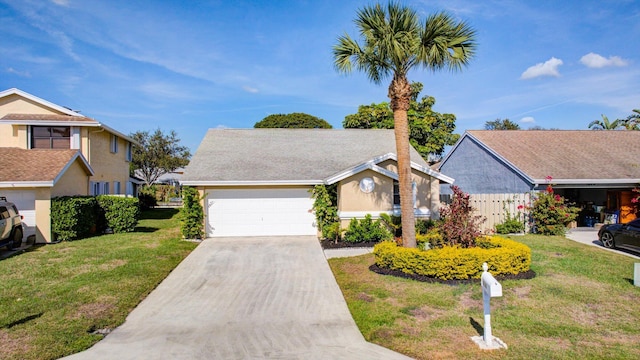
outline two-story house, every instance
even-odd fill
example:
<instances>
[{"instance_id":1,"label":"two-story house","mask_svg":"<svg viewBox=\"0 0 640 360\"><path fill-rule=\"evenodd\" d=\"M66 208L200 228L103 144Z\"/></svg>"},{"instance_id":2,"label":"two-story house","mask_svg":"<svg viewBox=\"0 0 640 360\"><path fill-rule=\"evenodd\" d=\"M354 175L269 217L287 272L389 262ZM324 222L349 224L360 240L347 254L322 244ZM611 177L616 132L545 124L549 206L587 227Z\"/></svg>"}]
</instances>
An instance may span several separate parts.
<instances>
[{"instance_id":1,"label":"two-story house","mask_svg":"<svg viewBox=\"0 0 640 360\"><path fill-rule=\"evenodd\" d=\"M0 92L0 195L15 203L24 217L25 235L36 234L36 242L52 242L50 220L50 201L52 197L65 195L134 194L134 184L129 175L129 164L131 160L133 139L98 121L20 90L13 88Z\"/></svg>"}]
</instances>

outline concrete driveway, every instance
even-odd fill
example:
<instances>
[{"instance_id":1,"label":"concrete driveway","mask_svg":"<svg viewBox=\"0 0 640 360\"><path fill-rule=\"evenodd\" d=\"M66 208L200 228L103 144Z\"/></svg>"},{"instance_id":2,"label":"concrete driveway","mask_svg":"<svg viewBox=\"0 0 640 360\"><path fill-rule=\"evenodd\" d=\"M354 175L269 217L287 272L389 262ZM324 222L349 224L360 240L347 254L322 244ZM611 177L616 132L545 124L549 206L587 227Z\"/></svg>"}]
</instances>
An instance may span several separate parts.
<instances>
[{"instance_id":1,"label":"concrete driveway","mask_svg":"<svg viewBox=\"0 0 640 360\"><path fill-rule=\"evenodd\" d=\"M255 237L251 238L218 238L205 240L128 316L125 323L87 351L67 357L67 359L273 359L409 359L404 356L365 341L355 324L315 237Z\"/></svg>"},{"instance_id":2,"label":"concrete driveway","mask_svg":"<svg viewBox=\"0 0 640 360\"><path fill-rule=\"evenodd\" d=\"M601 242L598 237L598 230L593 228L583 228L578 228L570 229L566 234L566 238L585 244L599 247L605 250L618 253L624 255L628 256L633 258L640 259L639 254L633 252L620 249L611 249L605 248Z\"/></svg>"}]
</instances>

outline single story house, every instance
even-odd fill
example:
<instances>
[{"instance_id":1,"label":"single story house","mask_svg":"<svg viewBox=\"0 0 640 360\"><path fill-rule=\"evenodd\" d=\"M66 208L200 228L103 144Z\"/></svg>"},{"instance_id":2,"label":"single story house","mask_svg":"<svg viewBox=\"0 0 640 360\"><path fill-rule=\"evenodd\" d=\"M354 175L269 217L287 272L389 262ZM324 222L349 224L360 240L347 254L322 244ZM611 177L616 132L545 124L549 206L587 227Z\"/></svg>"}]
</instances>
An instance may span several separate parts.
<instances>
[{"instance_id":1,"label":"single story house","mask_svg":"<svg viewBox=\"0 0 640 360\"><path fill-rule=\"evenodd\" d=\"M209 129L186 169L181 180L182 185L197 187L203 199L207 237L236 236L302 235L316 235L315 217L312 211L313 201L310 190L316 185L337 184L339 216L345 227L352 218L363 218L367 213L376 218L382 213L399 213L399 199L396 150L393 130L273 129ZM452 179L430 168L415 149L411 149L412 171L414 190L414 206L417 216L428 217L437 216L439 206L439 182L452 183Z\"/></svg>"},{"instance_id":2,"label":"single story house","mask_svg":"<svg viewBox=\"0 0 640 360\"><path fill-rule=\"evenodd\" d=\"M584 208L579 225L584 225L589 218L602 222L606 214L615 215L609 219L625 223L635 218L631 202L632 189L640 183L640 131L550 130L480 130L465 132L438 166L438 170L455 178L455 184L469 194L519 194L543 190L551 183L556 193ZM449 186L442 186L441 194L450 194Z\"/></svg>"},{"instance_id":3,"label":"single story house","mask_svg":"<svg viewBox=\"0 0 640 360\"><path fill-rule=\"evenodd\" d=\"M90 191L90 178L94 175L94 171L80 151L71 149L27 149L0 147L0 196L6 197L8 201L14 202L23 218L24 237L35 235L35 241L39 243L49 242L53 240L51 231L50 210L52 197L67 195L88 195Z\"/></svg>"}]
</instances>

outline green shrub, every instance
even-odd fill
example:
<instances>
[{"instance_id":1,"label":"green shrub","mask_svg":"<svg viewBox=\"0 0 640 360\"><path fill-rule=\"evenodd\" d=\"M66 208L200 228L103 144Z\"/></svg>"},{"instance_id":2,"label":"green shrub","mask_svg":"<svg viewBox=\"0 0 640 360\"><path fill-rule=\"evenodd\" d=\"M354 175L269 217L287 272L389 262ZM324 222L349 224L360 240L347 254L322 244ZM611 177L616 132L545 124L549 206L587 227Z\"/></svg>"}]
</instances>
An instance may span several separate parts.
<instances>
[{"instance_id":1,"label":"green shrub","mask_svg":"<svg viewBox=\"0 0 640 360\"><path fill-rule=\"evenodd\" d=\"M431 219L423 220L425 219L416 219L415 227L417 235L418 234L426 234L433 228L437 226L437 222Z\"/></svg>"},{"instance_id":2,"label":"green shrub","mask_svg":"<svg viewBox=\"0 0 640 360\"><path fill-rule=\"evenodd\" d=\"M337 184L332 185L317 185L312 189L310 191L314 200L313 209L316 219L317 226L321 233L323 238L328 239L335 239L336 231L334 223L339 222L337 203Z\"/></svg>"},{"instance_id":3,"label":"green shrub","mask_svg":"<svg viewBox=\"0 0 640 360\"><path fill-rule=\"evenodd\" d=\"M341 227L341 223L339 221L337 222L332 223L329 225L324 227L323 230L324 235L323 236L324 238L332 240L336 243L338 243L342 238L342 233L343 231Z\"/></svg>"},{"instance_id":4,"label":"green shrub","mask_svg":"<svg viewBox=\"0 0 640 360\"><path fill-rule=\"evenodd\" d=\"M544 235L564 235L566 231L566 226L576 218L580 210L579 208L570 206L565 203L565 200L561 195L555 194L551 185L548 185L546 191L537 194L531 209L531 215L535 232Z\"/></svg>"},{"instance_id":5,"label":"green shrub","mask_svg":"<svg viewBox=\"0 0 640 360\"><path fill-rule=\"evenodd\" d=\"M423 234L421 233L417 233L416 236L417 247L424 250L441 247L444 245L444 239L438 228L432 226L427 232Z\"/></svg>"},{"instance_id":6,"label":"green shrub","mask_svg":"<svg viewBox=\"0 0 640 360\"><path fill-rule=\"evenodd\" d=\"M394 237L399 238L402 236L401 216L391 215L385 213L381 213L380 216L382 223L386 225L389 230L393 233ZM425 234L432 228L436 225L436 221L429 219L426 220L422 219L415 219L415 228L416 234Z\"/></svg>"},{"instance_id":7,"label":"green shrub","mask_svg":"<svg viewBox=\"0 0 640 360\"><path fill-rule=\"evenodd\" d=\"M344 234L343 239L346 242L352 243L369 242L378 242L384 240L391 239L393 234L382 224L380 220L373 221L370 214L367 214L363 220L352 219L347 229Z\"/></svg>"},{"instance_id":8,"label":"green shrub","mask_svg":"<svg viewBox=\"0 0 640 360\"><path fill-rule=\"evenodd\" d=\"M139 200L136 198L106 195L100 195L96 197L98 205L101 210L99 214L104 216L104 226L111 229L115 233L131 232L134 231L139 219L140 213Z\"/></svg>"},{"instance_id":9,"label":"green shrub","mask_svg":"<svg viewBox=\"0 0 640 360\"><path fill-rule=\"evenodd\" d=\"M524 231L524 224L520 221L516 219L512 218L508 218L501 224L496 224L495 226L497 234L502 234L519 233Z\"/></svg>"},{"instance_id":10,"label":"green shrub","mask_svg":"<svg viewBox=\"0 0 640 360\"><path fill-rule=\"evenodd\" d=\"M203 222L204 216L203 208L201 204L202 197L201 197L196 189L192 187L184 187L182 191L183 201L183 206L180 212L181 235L186 239L203 239L204 234Z\"/></svg>"},{"instance_id":11,"label":"green shrub","mask_svg":"<svg viewBox=\"0 0 640 360\"><path fill-rule=\"evenodd\" d=\"M97 203L94 197L65 196L53 198L51 202L51 222L52 232L55 239L60 241L73 240L89 236L96 231L97 217Z\"/></svg>"},{"instance_id":12,"label":"green shrub","mask_svg":"<svg viewBox=\"0 0 640 360\"><path fill-rule=\"evenodd\" d=\"M402 271L403 273L422 275L445 280L479 278L482 273L482 264L486 261L492 274L496 276L526 272L530 269L531 257L531 249L525 245L512 240L499 237L481 237L476 240L477 247L471 248L462 248L458 246L445 246L438 249L424 250L400 247L395 242L382 242L374 247L375 262L379 267Z\"/></svg>"}]
</instances>

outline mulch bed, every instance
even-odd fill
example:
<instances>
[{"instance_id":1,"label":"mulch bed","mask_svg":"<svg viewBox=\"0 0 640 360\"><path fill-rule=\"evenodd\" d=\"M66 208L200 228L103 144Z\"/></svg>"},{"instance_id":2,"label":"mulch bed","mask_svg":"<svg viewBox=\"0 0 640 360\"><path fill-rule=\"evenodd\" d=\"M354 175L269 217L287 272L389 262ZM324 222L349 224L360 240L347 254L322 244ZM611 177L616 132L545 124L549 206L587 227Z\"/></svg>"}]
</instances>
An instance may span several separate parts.
<instances>
[{"instance_id":1,"label":"mulch bed","mask_svg":"<svg viewBox=\"0 0 640 360\"><path fill-rule=\"evenodd\" d=\"M374 264L369 267L369 269L374 272L383 275L388 275L429 283L440 283L450 285L467 284L480 283L480 279L449 280L443 280L423 275L411 274L407 274L398 270L394 270L380 267ZM532 270L514 275L508 274L510 275L496 276L496 280L516 280L533 279L537 274Z\"/></svg>"},{"instance_id":2,"label":"mulch bed","mask_svg":"<svg viewBox=\"0 0 640 360\"><path fill-rule=\"evenodd\" d=\"M379 242L370 242L350 243L341 241L336 243L332 240L325 239L320 241L321 245L323 249L332 249L349 248L353 248L372 247Z\"/></svg>"}]
</instances>

